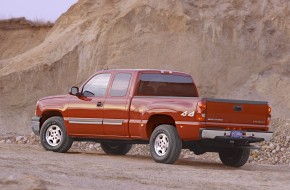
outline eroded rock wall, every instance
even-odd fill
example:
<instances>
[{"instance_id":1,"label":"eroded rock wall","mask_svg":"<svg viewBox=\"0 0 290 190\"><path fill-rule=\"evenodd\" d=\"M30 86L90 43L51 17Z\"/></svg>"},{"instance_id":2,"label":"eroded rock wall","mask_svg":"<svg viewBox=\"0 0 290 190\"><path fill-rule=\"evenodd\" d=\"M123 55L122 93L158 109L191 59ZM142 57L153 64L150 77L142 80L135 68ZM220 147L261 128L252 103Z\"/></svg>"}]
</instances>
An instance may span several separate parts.
<instances>
[{"instance_id":1,"label":"eroded rock wall","mask_svg":"<svg viewBox=\"0 0 290 190\"><path fill-rule=\"evenodd\" d=\"M273 117L287 117L290 112L290 100L287 95L290 91L289 87L290 39L290 3L286 0L277 1L273 0L162 0L158 1L152 0L81 0L62 15L41 44L25 53L0 62L0 120L1 132L14 132L25 133L30 132L30 118L33 114L34 106L38 98L55 94L66 93L70 86L81 83L97 70L107 68L156 68L182 71L192 74L198 86L201 96L209 97L232 98L269 101L273 108Z\"/></svg>"}]
</instances>

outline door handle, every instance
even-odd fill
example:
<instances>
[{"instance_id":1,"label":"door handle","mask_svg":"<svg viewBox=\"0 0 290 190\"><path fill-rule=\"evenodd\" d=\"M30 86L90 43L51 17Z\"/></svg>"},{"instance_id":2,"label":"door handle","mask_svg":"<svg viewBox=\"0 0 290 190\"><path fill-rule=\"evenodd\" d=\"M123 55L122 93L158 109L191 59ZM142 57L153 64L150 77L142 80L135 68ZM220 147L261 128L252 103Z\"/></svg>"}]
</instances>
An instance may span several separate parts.
<instances>
[{"instance_id":1,"label":"door handle","mask_svg":"<svg viewBox=\"0 0 290 190\"><path fill-rule=\"evenodd\" d=\"M97 102L97 107L102 107L103 105L103 103L101 102Z\"/></svg>"},{"instance_id":2,"label":"door handle","mask_svg":"<svg viewBox=\"0 0 290 190\"><path fill-rule=\"evenodd\" d=\"M243 108L242 106L234 106L234 111L239 112L241 112Z\"/></svg>"}]
</instances>

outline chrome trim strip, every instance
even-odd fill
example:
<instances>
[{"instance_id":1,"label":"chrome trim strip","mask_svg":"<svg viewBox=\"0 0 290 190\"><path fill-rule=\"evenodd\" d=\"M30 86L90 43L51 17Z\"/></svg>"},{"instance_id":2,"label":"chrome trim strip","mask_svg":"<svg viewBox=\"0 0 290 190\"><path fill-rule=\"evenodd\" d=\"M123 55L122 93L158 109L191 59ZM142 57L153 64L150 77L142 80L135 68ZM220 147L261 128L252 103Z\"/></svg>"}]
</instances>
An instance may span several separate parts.
<instances>
[{"instance_id":1,"label":"chrome trim strip","mask_svg":"<svg viewBox=\"0 0 290 190\"><path fill-rule=\"evenodd\" d=\"M122 125L124 121L125 120L119 119L104 119L103 122L104 125Z\"/></svg>"},{"instance_id":2,"label":"chrome trim strip","mask_svg":"<svg viewBox=\"0 0 290 190\"><path fill-rule=\"evenodd\" d=\"M223 119L219 118L209 118L206 120L211 121L221 121L222 123Z\"/></svg>"},{"instance_id":3,"label":"chrome trim strip","mask_svg":"<svg viewBox=\"0 0 290 190\"><path fill-rule=\"evenodd\" d=\"M95 124L100 125L103 123L101 122L93 122L83 121L85 122L79 121L69 121L70 124Z\"/></svg>"},{"instance_id":4,"label":"chrome trim strip","mask_svg":"<svg viewBox=\"0 0 290 190\"><path fill-rule=\"evenodd\" d=\"M198 122L184 121L176 121L175 123L178 125L193 125L193 126L197 125L201 125L205 123L206 122Z\"/></svg>"},{"instance_id":5,"label":"chrome trim strip","mask_svg":"<svg viewBox=\"0 0 290 190\"><path fill-rule=\"evenodd\" d=\"M101 125L102 123L102 119L96 118L68 118L68 122L72 124L94 124Z\"/></svg>"},{"instance_id":6,"label":"chrome trim strip","mask_svg":"<svg viewBox=\"0 0 290 190\"><path fill-rule=\"evenodd\" d=\"M105 120L98 118L69 118L67 119L69 123L74 124L92 124L103 125L101 124L110 125L122 125L125 120L121 119L103 119Z\"/></svg>"},{"instance_id":7,"label":"chrome trim strip","mask_svg":"<svg viewBox=\"0 0 290 190\"><path fill-rule=\"evenodd\" d=\"M144 124L145 124L149 121L147 120L140 120L134 119L130 119L129 122L130 123Z\"/></svg>"},{"instance_id":8,"label":"chrome trim strip","mask_svg":"<svg viewBox=\"0 0 290 190\"><path fill-rule=\"evenodd\" d=\"M201 129L201 138L208 138L213 139L218 136L230 136L231 131L225 130L209 130ZM247 137L251 137L262 138L266 141L270 141L272 138L273 132L251 132L245 131L245 135L242 136Z\"/></svg>"}]
</instances>

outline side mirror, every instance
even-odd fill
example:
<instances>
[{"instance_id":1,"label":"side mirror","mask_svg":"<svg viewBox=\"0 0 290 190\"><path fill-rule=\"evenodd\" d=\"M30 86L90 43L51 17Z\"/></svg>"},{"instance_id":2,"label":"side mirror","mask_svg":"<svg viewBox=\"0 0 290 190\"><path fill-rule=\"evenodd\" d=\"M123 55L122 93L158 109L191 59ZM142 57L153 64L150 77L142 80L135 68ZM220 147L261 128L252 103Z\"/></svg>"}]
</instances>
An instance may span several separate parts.
<instances>
[{"instance_id":1,"label":"side mirror","mask_svg":"<svg viewBox=\"0 0 290 190\"><path fill-rule=\"evenodd\" d=\"M74 86L75 87L71 87L69 91L69 94L77 96L79 95L79 88Z\"/></svg>"}]
</instances>

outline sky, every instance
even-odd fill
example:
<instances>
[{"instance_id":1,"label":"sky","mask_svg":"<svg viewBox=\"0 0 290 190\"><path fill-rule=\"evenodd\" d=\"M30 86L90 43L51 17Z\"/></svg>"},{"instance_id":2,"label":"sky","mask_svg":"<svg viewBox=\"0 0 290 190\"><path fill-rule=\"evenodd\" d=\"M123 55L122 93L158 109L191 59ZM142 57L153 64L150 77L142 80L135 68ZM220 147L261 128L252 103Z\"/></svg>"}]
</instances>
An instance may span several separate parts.
<instances>
[{"instance_id":1,"label":"sky","mask_svg":"<svg viewBox=\"0 0 290 190\"><path fill-rule=\"evenodd\" d=\"M5 19L19 17L26 17L26 19L34 21L36 20L49 21L54 22L60 15L68 10L70 6L77 2L77 0L0 0L0 19Z\"/></svg>"}]
</instances>

